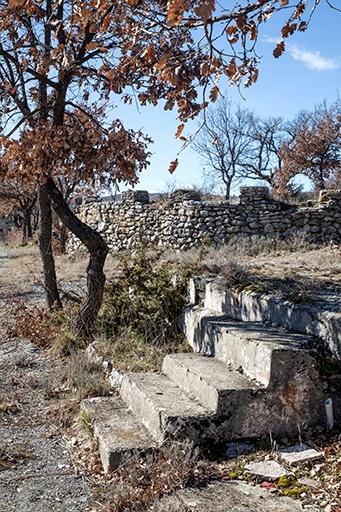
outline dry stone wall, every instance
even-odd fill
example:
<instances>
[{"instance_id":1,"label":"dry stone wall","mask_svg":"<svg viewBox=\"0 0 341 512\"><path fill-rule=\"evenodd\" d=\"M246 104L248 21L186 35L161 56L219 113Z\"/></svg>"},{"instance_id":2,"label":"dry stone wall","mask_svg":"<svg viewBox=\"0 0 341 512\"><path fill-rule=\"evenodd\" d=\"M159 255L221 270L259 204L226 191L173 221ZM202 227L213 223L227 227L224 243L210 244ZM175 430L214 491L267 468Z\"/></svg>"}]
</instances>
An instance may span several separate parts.
<instances>
[{"instance_id":1,"label":"dry stone wall","mask_svg":"<svg viewBox=\"0 0 341 512\"><path fill-rule=\"evenodd\" d=\"M276 200L269 196L267 187L241 187L239 204L231 204L226 201L215 202L203 201L189 192L176 192L167 199L150 203L147 191L130 191L123 193L121 202L107 203L97 202L80 205L78 213L81 219L99 231L107 241L111 250L133 249L142 246L156 245L178 249L188 249L206 242L221 244L236 236L249 236L253 235L286 238L295 233L304 233L310 241L320 243L331 242L341 244L341 191L321 192L318 204L314 207L293 206ZM74 252L81 244L72 236L69 241L69 252Z\"/></svg>"}]
</instances>

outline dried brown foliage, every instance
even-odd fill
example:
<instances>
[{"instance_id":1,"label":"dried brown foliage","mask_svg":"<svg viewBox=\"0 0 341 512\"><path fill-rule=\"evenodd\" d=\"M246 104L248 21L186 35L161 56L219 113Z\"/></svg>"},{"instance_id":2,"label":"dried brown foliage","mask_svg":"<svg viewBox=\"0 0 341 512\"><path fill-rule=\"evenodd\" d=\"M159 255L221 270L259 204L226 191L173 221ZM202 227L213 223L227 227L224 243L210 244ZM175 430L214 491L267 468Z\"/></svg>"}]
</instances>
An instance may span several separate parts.
<instances>
[{"instance_id":1,"label":"dried brown foliage","mask_svg":"<svg viewBox=\"0 0 341 512\"><path fill-rule=\"evenodd\" d=\"M0 77L3 84L0 99L4 119L17 112L14 125L5 123L2 141L4 149L23 163L11 171L27 180L34 175L51 175L55 164L66 173L79 165L84 168L84 173L98 171L103 177L108 173L120 180L135 182L137 170L146 163L145 139L140 134L126 130L117 119L109 127L105 120L109 97L113 93L120 94L126 103L131 103L135 96L141 104L155 104L164 99L166 109L177 107L181 123L176 135L181 138L184 123L207 106L207 101L215 102L219 95L219 77L225 75L232 83L250 85L257 80L259 59L256 50L256 43L262 24L275 14L285 9L286 15L282 29L282 37L287 38L295 32L305 30L310 20L311 9L316 10L319 0L297 0L290 6L284 2L256 0L252 3L245 1L230 8L219 7L214 0L198 1L173 0L167 3L159 0L120 1L104 0L100 2L67 0L59 4L47 0L31 1L11 0L0 4L2 42L0 48ZM196 88L203 87L204 95L200 100ZM11 137L21 129L21 137ZM195 37L198 32L203 34L202 38ZM132 87L135 92L129 92L126 87ZM96 104L92 96L96 93Z\"/></svg>"},{"instance_id":2,"label":"dried brown foliage","mask_svg":"<svg viewBox=\"0 0 341 512\"><path fill-rule=\"evenodd\" d=\"M8 335L27 339L33 343L42 347L48 347L57 335L60 329L56 323L52 321L52 315L44 308L36 306L29 306L22 300L10 302L9 316L11 317L11 322L8 328L7 333Z\"/></svg>"},{"instance_id":3,"label":"dried brown foliage","mask_svg":"<svg viewBox=\"0 0 341 512\"><path fill-rule=\"evenodd\" d=\"M316 190L322 190L326 188L329 182L340 181L341 165L341 105L339 100L330 106L322 105L316 107L315 111L311 113L301 113L294 122L292 128L295 136L292 141L283 143L281 149L282 167L281 171L277 173L277 189L280 191L285 183L298 174L303 174L309 178L313 184Z\"/></svg>"}]
</instances>

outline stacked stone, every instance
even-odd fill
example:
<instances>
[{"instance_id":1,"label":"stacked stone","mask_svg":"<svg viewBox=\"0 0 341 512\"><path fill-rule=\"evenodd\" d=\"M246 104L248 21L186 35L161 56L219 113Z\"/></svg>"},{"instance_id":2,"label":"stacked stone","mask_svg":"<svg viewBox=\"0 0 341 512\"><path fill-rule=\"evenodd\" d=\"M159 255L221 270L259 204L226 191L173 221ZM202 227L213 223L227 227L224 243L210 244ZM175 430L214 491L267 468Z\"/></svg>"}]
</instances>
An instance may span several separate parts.
<instances>
[{"instance_id":1,"label":"stacked stone","mask_svg":"<svg viewBox=\"0 0 341 512\"><path fill-rule=\"evenodd\" d=\"M111 250L133 249L138 247L161 246L184 250L207 242L221 244L237 236L266 236L286 238L296 233L304 233L310 241L320 243L331 242L341 244L341 191L322 193L317 207L302 207L290 205L271 198L267 187L241 187L240 204L231 204L227 201L211 202L199 200L198 196L187 193L175 193L164 201L150 203L147 191L130 191L123 193L121 202L105 203L98 202L80 205L79 214L80 218L101 233L106 239ZM69 242L69 252L75 251L81 244L71 235Z\"/></svg>"}]
</instances>

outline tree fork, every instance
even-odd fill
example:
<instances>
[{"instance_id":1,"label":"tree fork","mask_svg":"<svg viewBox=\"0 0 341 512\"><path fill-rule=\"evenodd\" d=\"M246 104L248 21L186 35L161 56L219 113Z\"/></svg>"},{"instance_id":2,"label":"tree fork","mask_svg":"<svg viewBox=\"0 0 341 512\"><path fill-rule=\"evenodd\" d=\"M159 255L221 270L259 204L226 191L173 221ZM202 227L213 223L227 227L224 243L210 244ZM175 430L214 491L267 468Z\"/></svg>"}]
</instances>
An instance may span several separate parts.
<instances>
[{"instance_id":1,"label":"tree fork","mask_svg":"<svg viewBox=\"0 0 341 512\"><path fill-rule=\"evenodd\" d=\"M40 222L38 239L41 258L43 266L44 281L44 285L48 307L51 309L55 306L62 307L57 284L55 265L52 246L52 215L51 204L45 184L38 187L38 200L40 215L39 222Z\"/></svg>"},{"instance_id":2,"label":"tree fork","mask_svg":"<svg viewBox=\"0 0 341 512\"><path fill-rule=\"evenodd\" d=\"M108 247L105 241L99 233L83 222L74 214L67 204L62 194L54 182L52 178L48 178L46 185L54 210L66 227L85 245L89 252L89 263L87 269L87 296L79 311L74 325L75 333L82 338L88 338L92 336L96 319L102 303L105 281L105 275L103 270L108 251Z\"/></svg>"}]
</instances>

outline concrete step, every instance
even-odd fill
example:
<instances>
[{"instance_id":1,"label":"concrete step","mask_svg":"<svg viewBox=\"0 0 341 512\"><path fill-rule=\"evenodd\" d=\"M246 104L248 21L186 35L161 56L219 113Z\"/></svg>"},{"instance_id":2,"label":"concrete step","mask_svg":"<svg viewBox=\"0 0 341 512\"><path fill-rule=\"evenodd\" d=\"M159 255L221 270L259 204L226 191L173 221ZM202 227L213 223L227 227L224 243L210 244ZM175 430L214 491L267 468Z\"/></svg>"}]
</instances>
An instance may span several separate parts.
<instances>
[{"instance_id":1,"label":"concrete step","mask_svg":"<svg viewBox=\"0 0 341 512\"><path fill-rule=\"evenodd\" d=\"M188 439L196 442L200 433L202 423L209 424L209 419L212 414L211 410L201 405L182 390L170 379L165 375L153 373L149 374L133 373L125 375L122 383L121 392L121 396L124 402L130 407L133 412L144 424L158 441L162 441L166 437L171 436L178 439Z\"/></svg>"},{"instance_id":2,"label":"concrete step","mask_svg":"<svg viewBox=\"0 0 341 512\"><path fill-rule=\"evenodd\" d=\"M296 373L313 372L315 362L311 352L313 342L312 338L306 335L294 334L278 328L268 327L258 322L241 322L230 320L211 319L205 325L203 344L201 349L201 353L209 353L233 368L241 371L248 377L257 381L261 384L268 387L274 387L279 384L288 383Z\"/></svg>"},{"instance_id":3,"label":"concrete step","mask_svg":"<svg viewBox=\"0 0 341 512\"><path fill-rule=\"evenodd\" d=\"M238 414L238 408L245 407L258 395L264 392L264 387L260 386L243 375L240 372L231 370L227 365L215 358L211 357L204 357L198 354L186 353L180 353L176 354L169 354L164 359L162 370L172 381L191 395L196 397L200 403L212 411L213 414Z\"/></svg>"},{"instance_id":4,"label":"concrete step","mask_svg":"<svg viewBox=\"0 0 341 512\"><path fill-rule=\"evenodd\" d=\"M88 412L91 416L95 437L98 441L100 457L104 470L115 469L130 458L145 453L149 450L155 448L158 444L143 424L136 418L119 397L100 397L83 400L82 404L82 409Z\"/></svg>"}]
</instances>

